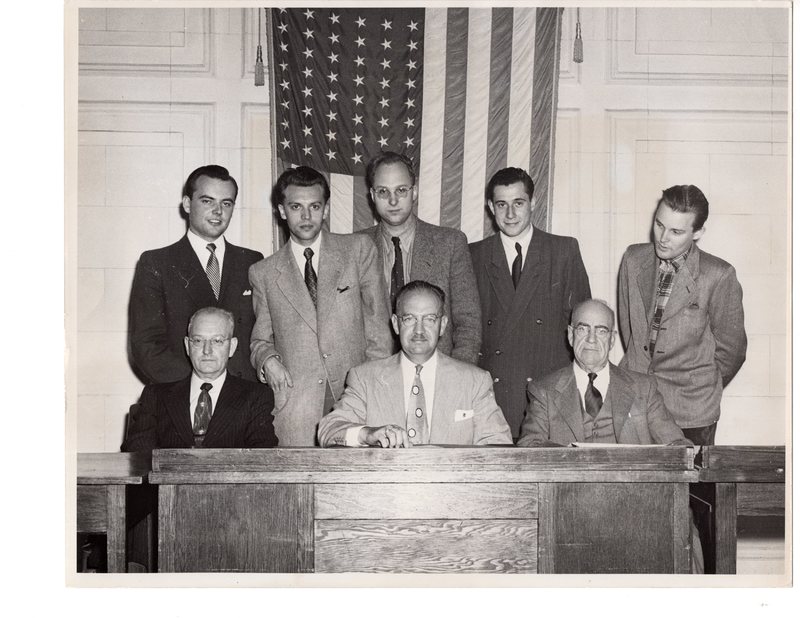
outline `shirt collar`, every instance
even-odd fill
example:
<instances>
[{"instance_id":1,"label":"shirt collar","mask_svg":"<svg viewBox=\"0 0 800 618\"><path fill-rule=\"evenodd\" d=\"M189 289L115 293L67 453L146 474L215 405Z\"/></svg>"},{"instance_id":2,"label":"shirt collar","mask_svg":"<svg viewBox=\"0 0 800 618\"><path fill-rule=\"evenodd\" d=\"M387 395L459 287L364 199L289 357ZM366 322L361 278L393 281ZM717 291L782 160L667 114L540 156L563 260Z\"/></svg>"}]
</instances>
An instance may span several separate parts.
<instances>
[{"instance_id":1,"label":"shirt collar","mask_svg":"<svg viewBox=\"0 0 800 618\"><path fill-rule=\"evenodd\" d=\"M322 231L310 246L305 246L298 243L290 236L289 240L290 244L290 248L293 254L298 261L305 261L304 252L306 248L311 248L315 257L319 256L321 243Z\"/></svg>"},{"instance_id":2,"label":"shirt collar","mask_svg":"<svg viewBox=\"0 0 800 618\"><path fill-rule=\"evenodd\" d=\"M186 235L191 246L204 268L208 262L209 252L207 246L209 242L199 236L189 228ZM221 263L225 253L226 243L223 235L212 242L215 246L215 254Z\"/></svg>"},{"instance_id":3,"label":"shirt collar","mask_svg":"<svg viewBox=\"0 0 800 618\"><path fill-rule=\"evenodd\" d=\"M400 352L401 365L404 370L410 370L413 375L416 371L416 364L407 357L404 352ZM438 350L435 350L433 355L426 361L422 363L423 369L435 371L438 364Z\"/></svg>"},{"instance_id":4,"label":"shirt collar","mask_svg":"<svg viewBox=\"0 0 800 618\"><path fill-rule=\"evenodd\" d=\"M414 239L417 219L415 215L412 212L409 217L413 219L412 224L407 227L400 233L394 233L382 221L379 225L382 235L389 247L393 247L392 237L397 235L400 239L401 248L407 252L409 251Z\"/></svg>"},{"instance_id":5,"label":"shirt collar","mask_svg":"<svg viewBox=\"0 0 800 618\"><path fill-rule=\"evenodd\" d=\"M511 237L500 231L501 240L507 253L510 252L516 253L515 244L520 243L523 256L526 255L532 236L533 228L531 223L525 232L514 237Z\"/></svg>"},{"instance_id":6,"label":"shirt collar","mask_svg":"<svg viewBox=\"0 0 800 618\"><path fill-rule=\"evenodd\" d=\"M684 266L688 257L694 246L693 242L686 251L680 255L670 260L660 260L660 266L662 270L666 270L670 265L676 273Z\"/></svg>"},{"instance_id":7,"label":"shirt collar","mask_svg":"<svg viewBox=\"0 0 800 618\"><path fill-rule=\"evenodd\" d=\"M605 400L610 381L610 377L609 362L606 362L605 366L597 372L597 376L594 381L594 385ZM581 368L577 361L573 361L573 370L579 392L582 397L589 382L588 372Z\"/></svg>"},{"instance_id":8,"label":"shirt collar","mask_svg":"<svg viewBox=\"0 0 800 618\"><path fill-rule=\"evenodd\" d=\"M190 390L199 390L203 383L209 382L212 386L212 390L219 394L227 376L227 371L223 371L222 374L215 379L210 381L202 378L192 371L191 377Z\"/></svg>"}]
</instances>

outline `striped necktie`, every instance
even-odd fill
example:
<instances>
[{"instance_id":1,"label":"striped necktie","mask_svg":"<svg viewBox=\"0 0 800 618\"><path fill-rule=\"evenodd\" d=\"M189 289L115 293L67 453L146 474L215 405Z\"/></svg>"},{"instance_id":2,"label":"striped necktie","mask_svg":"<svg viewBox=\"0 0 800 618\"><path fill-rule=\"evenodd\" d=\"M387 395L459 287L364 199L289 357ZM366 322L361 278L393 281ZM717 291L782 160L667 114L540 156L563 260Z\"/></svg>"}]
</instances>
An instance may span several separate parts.
<instances>
[{"instance_id":1,"label":"striped necktie","mask_svg":"<svg viewBox=\"0 0 800 618\"><path fill-rule=\"evenodd\" d=\"M206 247L210 253L206 266L206 273L213 290L216 299L218 300L219 298L221 279L220 268L218 260L215 253L216 247L215 243L209 243Z\"/></svg>"}]
</instances>

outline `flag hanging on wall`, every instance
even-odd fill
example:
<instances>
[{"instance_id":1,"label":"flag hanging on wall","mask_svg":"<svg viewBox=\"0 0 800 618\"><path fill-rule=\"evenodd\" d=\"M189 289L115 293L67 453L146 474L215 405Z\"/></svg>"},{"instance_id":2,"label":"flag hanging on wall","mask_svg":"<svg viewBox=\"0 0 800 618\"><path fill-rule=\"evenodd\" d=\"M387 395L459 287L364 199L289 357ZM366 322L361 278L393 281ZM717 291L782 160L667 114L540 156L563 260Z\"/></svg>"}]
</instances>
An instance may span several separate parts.
<instances>
[{"instance_id":1,"label":"flag hanging on wall","mask_svg":"<svg viewBox=\"0 0 800 618\"><path fill-rule=\"evenodd\" d=\"M293 165L308 165L326 174L331 184L330 230L346 234L375 224L364 177L368 161L384 149L407 154L417 166L419 194L418 217L430 223L461 229L472 242L493 232L484 199L486 183L493 173L506 166L523 167L534 177L536 204L533 223L545 230L549 223L561 15L562 8L379 8L271 9L270 16L269 66L273 113L272 140L278 173Z\"/></svg>"}]
</instances>

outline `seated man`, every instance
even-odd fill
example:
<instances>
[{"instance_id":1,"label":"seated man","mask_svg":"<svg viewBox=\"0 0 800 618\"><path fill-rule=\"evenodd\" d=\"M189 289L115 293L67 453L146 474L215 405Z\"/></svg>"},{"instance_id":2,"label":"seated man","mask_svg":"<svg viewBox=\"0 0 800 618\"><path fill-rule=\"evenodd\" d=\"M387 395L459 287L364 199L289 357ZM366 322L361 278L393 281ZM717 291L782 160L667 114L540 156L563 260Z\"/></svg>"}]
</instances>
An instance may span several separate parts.
<instances>
[{"instance_id":1,"label":"seated man","mask_svg":"<svg viewBox=\"0 0 800 618\"><path fill-rule=\"evenodd\" d=\"M140 399L138 410L132 418L128 435L122 446L122 451L139 451L157 448L256 448L276 446L278 442L272 425L273 391L267 386L237 377L227 372L228 360L232 357L239 342L234 335L234 318L232 313L224 309L213 307L199 309L191 318L184 344L193 369L191 376L179 381L145 386Z\"/></svg>"},{"instance_id":2,"label":"seated man","mask_svg":"<svg viewBox=\"0 0 800 618\"><path fill-rule=\"evenodd\" d=\"M568 340L573 349L575 360L571 365L528 384L528 404L517 446L534 446L549 442L563 445L578 442L693 445L683 435L665 407L654 378L620 368L607 361L615 339L613 311L602 301L588 300L576 306L567 329Z\"/></svg>"},{"instance_id":3,"label":"seated man","mask_svg":"<svg viewBox=\"0 0 800 618\"><path fill-rule=\"evenodd\" d=\"M345 445L352 446L378 445L395 448L423 444L481 445L490 444L512 444L509 426L495 400L489 373L474 366L454 359L437 350L438 339L446 330L448 317L444 315L445 294L439 287L424 281L411 281L398 292L395 312L391 318L394 331L399 335L401 352L385 359L369 361L351 369L348 375L345 391L330 413L319 424L318 437L321 446Z\"/></svg>"}]
</instances>

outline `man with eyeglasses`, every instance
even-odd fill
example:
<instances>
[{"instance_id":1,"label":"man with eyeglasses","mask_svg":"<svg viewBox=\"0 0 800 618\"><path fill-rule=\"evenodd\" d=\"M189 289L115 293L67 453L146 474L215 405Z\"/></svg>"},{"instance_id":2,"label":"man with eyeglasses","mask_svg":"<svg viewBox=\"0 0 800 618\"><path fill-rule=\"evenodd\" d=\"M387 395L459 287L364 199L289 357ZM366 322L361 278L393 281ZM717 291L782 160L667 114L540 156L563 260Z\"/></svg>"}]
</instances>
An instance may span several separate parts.
<instances>
[{"instance_id":1,"label":"man with eyeglasses","mask_svg":"<svg viewBox=\"0 0 800 618\"><path fill-rule=\"evenodd\" d=\"M615 340L614 313L602 300L587 300L576 306L567 329L567 338L574 351L574 363L529 384L527 390L529 402L517 446L534 446L551 444L568 445L575 442L637 444L671 444L691 446L668 412L654 378L618 367L607 361Z\"/></svg>"},{"instance_id":2,"label":"man with eyeglasses","mask_svg":"<svg viewBox=\"0 0 800 618\"><path fill-rule=\"evenodd\" d=\"M188 222L188 231L179 241L166 247L143 252L136 267L130 298L129 315L131 354L136 372L145 383L171 382L188 376L192 368L185 354L183 341L190 316L201 307L214 306L228 309L235 317L235 335L241 344L229 363L228 373L256 382L256 375L248 357L250 333L255 319L252 304L252 293L247 274L250 266L264 257L260 252L237 246L227 241L224 235L231 221L238 192L238 185L226 168L216 165L207 165L195 169L188 177L183 188L182 208Z\"/></svg>"},{"instance_id":3,"label":"man with eyeglasses","mask_svg":"<svg viewBox=\"0 0 800 618\"><path fill-rule=\"evenodd\" d=\"M391 354L388 305L374 245L367 237L356 234L335 234L322 229L330 210L330 187L322 174L306 165L284 171L278 180L273 195L280 217L287 223L290 239L277 252L252 266L249 272L257 321L251 334L251 361L262 381L271 385L276 396L275 428L282 446L314 446L320 419L327 414L344 389L346 375L350 368L369 359L385 358Z\"/></svg>"},{"instance_id":4,"label":"man with eyeglasses","mask_svg":"<svg viewBox=\"0 0 800 618\"><path fill-rule=\"evenodd\" d=\"M532 215L535 208L534 182L524 169L510 167L497 171L489 181L486 193L486 204L498 228L497 233L469 246L471 253L480 296L483 331L479 365L493 376L495 396L507 419L514 437L518 437L526 405L525 390L528 383L570 363L572 359L565 335L571 312L578 303L591 297L590 287L577 239L543 232L532 224Z\"/></svg>"},{"instance_id":5,"label":"man with eyeglasses","mask_svg":"<svg viewBox=\"0 0 800 618\"><path fill-rule=\"evenodd\" d=\"M195 312L189 321L188 334L184 338L184 347L192 367L191 375L179 381L145 386L137 408L129 421L129 429L121 450L128 452L150 450L157 448L262 448L277 446L278 442L273 428L272 413L274 402L272 390L267 386L239 378L227 371L227 366L239 343L234 334L235 319L231 312L217 307L206 307Z\"/></svg>"},{"instance_id":6,"label":"man with eyeglasses","mask_svg":"<svg viewBox=\"0 0 800 618\"><path fill-rule=\"evenodd\" d=\"M437 349L439 339L446 330L448 319L444 314L445 294L439 287L424 281L412 281L398 291L392 325L400 341L402 351L386 359L371 361L352 368L348 374L345 392L329 414L319 424L319 441L321 446L379 446L385 448L407 448L418 445L433 444L465 445L512 444L509 427L495 401L489 374L473 365L454 359Z\"/></svg>"},{"instance_id":7,"label":"man with eyeglasses","mask_svg":"<svg viewBox=\"0 0 800 618\"><path fill-rule=\"evenodd\" d=\"M368 164L366 176L372 202L380 221L376 226L360 231L371 237L378 251L378 263L385 280L391 310L393 310L397 293L407 281L425 280L441 288L446 296L444 315L448 318L445 330L439 340L439 350L464 362L477 363L480 344L480 310L477 287L469 254L466 236L459 230L430 224L419 219L415 213L418 202L418 189L413 164L407 156L386 150ZM399 342L395 339L394 351L399 350Z\"/></svg>"}]
</instances>

